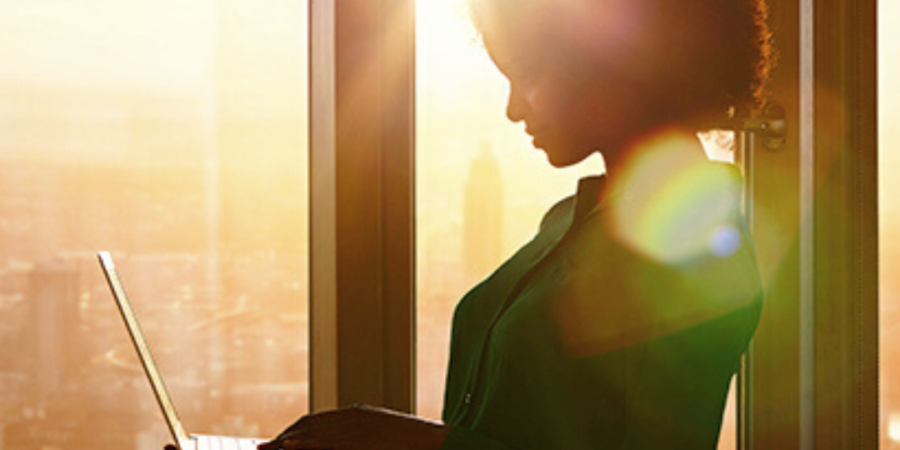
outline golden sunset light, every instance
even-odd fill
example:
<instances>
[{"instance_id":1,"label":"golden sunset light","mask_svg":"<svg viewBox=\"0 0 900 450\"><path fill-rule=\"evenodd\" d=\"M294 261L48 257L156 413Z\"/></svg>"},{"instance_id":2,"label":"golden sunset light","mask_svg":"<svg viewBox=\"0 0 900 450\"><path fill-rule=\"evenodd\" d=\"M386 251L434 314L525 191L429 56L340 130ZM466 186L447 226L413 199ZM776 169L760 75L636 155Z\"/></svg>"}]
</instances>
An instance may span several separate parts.
<instances>
[{"instance_id":1,"label":"golden sunset light","mask_svg":"<svg viewBox=\"0 0 900 450\"><path fill-rule=\"evenodd\" d=\"M159 450L172 439L97 262L96 251L111 252L183 423L193 433L271 438L308 412L315 412L314 339L338 347L328 333L339 321L338 305L316 303L313 285L337 299L338 287L315 285L312 268L337 278L366 278L315 252L321 242L346 246L356 235L309 232L331 221L358 232L338 210L312 208L323 187L348 195L310 173L320 142L340 141L334 115L310 132L311 99L335 94L310 80L328 71L310 65L311 0L0 0L0 307L0 450ZM531 122L507 118L512 82L492 62L466 8L469 0L410 0L415 6L415 56L383 64L378 52L349 53L365 62L414 73L413 81L360 69L344 78L324 76L339 88L341 118L358 114L390 131L396 117L386 114L375 121L359 111L371 103L406 103L403 140L414 140L414 158L403 160L412 177L392 173L393 147L368 167L340 166L331 158L335 174L378 173L377 207L409 206L402 225L409 227L406 270L414 322L380 336L389 348L395 330L414 342L397 353L409 358L413 415L439 422L445 412L452 323L462 297L485 282L547 226L548 211L576 193L581 179L607 171L594 140L580 147L588 157L568 167L554 168ZM638 101L624 94L615 109L556 108L553 117L587 117L591 128L634 130L620 160L609 156L618 194L628 192L629 208L610 208L602 223L611 241L643 262L675 271L711 264L767 247L779 249L759 256L759 272L766 290L800 277L801 230L811 218L778 202L753 204L753 225L771 233L761 237L743 221L747 189L778 191L800 188L771 180L799 180L801 168L839 167L846 153L805 155L766 168L770 178L745 178L735 130L711 130L694 135L703 125L688 129L614 126ZM878 0L878 148L879 436L882 450L900 449L900 143L900 0ZM596 3L562 0L557 5L577 19L564 32L591 54L615 54L637 68L679 53L627 59L622 44L645 35L645 12L629 0ZM840 89L813 87L817 106L833 112L831 127L814 130L818 139L844 143L853 130L855 106ZM718 408L726 401L717 450L736 450L742 405L733 368L722 379ZM617 327L601 329L574 301L557 322L564 338L577 344ZM748 287L718 280L685 292L740 303ZM370 305L385 316L392 314L388 284L381 279ZM390 30L410 30L412 15L389 15L372 6ZM381 268L388 260L375 250L354 256L360 266ZM397 228L392 212L367 231L382 238ZM410 41L398 31L371 41L390 50ZM580 289L593 295L626 282L615 278L602 287L592 278ZM388 359L359 385L387 383ZM641 110L639 117L668 117L670 110L656 104ZM392 83L410 89L415 101L394 101ZM796 146L804 123L788 123L789 143ZM609 83L614 94L634 88L630 79ZM671 293L649 282L639 288L665 298ZM386 238L371 247L381 253L396 243ZM413 206L396 201L395 181ZM801 33L798 26L774 31L776 43L784 33ZM824 204L814 183L807 200ZM329 354L322 358L336 367L347 362ZM760 150L768 162L782 150ZM776 304L768 310L787 315L784 304ZM814 246L830 238L820 228ZM598 17L597 4L614 11ZM676 96L696 100L679 88ZM683 157L693 147L697 160Z\"/></svg>"}]
</instances>

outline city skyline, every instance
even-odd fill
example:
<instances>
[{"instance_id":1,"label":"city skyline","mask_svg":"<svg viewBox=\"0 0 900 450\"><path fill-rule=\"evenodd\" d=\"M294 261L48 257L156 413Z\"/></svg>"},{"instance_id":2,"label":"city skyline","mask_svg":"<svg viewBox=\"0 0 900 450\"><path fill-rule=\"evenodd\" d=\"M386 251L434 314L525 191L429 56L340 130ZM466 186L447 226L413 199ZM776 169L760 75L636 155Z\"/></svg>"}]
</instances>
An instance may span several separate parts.
<instances>
[{"instance_id":1,"label":"city skyline","mask_svg":"<svg viewBox=\"0 0 900 450\"><path fill-rule=\"evenodd\" d=\"M205 1L183 4L177 0L138 4L92 0L75 9L59 0L0 2L0 56L11 62L0 67L0 182L0 310L0 346L15 348L30 327L47 332L43 337L57 343L66 334L45 325L56 323L41 309L33 279L53 267L76 274L78 292L61 311L77 315L87 361L68 382L46 377L43 390L60 390L45 408L31 405L36 368L17 352L0 353L0 449L24 450L53 430L66 447L157 449L167 435L92 254L99 249L113 250L171 387L192 431L271 435L307 410L307 219L305 3L279 0L262 9L247 1ZM478 43L458 0L430 1L418 7L418 27L417 142L418 378L419 414L439 418L451 314L458 299L493 266L465 268L466 180L473 162L487 146L497 161L502 184L500 250L484 259L502 260L534 235L543 213L558 199L573 193L578 177L603 171L603 160L597 156L574 168L554 171L532 146L521 125L509 124L503 113L508 87ZM888 237L900 229L900 180L893 176L900 168L900 153L890 150L900 139L900 84L882 83L881 155L882 234ZM882 238L882 340L900 340L900 285L897 281L900 242ZM900 441L900 390L894 389L900 370L882 363L885 438ZM900 72L900 35L884 27L880 76L887 81ZM900 16L900 3L881 2L882 20ZM104 442L92 442L88 433L115 429ZM891 345L882 346L882 361L896 361ZM60 414L80 419L52 428ZM266 374L247 368L270 367ZM87 414L78 405L92 404Z\"/></svg>"}]
</instances>

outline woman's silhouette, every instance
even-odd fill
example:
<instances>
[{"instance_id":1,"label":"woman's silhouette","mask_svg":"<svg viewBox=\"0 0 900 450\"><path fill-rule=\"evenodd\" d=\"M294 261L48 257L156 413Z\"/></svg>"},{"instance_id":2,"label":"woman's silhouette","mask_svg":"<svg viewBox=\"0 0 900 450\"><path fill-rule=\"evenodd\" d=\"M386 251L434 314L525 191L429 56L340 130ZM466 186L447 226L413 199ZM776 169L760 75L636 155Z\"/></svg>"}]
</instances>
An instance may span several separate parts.
<instances>
[{"instance_id":1,"label":"woman's silhouette","mask_svg":"<svg viewBox=\"0 0 900 450\"><path fill-rule=\"evenodd\" d=\"M741 212L741 178L734 167L708 161L696 135L741 111L759 106L770 61L762 0L471 0L471 14L491 58L511 84L506 114L513 122L521 122L554 167L570 166L599 151L606 162L606 175L581 179L575 194L558 202L545 216L534 239L466 295L456 307L442 423L363 406L305 416L263 448L306 449L715 449L729 383L756 327L763 297L751 238Z\"/></svg>"}]
</instances>

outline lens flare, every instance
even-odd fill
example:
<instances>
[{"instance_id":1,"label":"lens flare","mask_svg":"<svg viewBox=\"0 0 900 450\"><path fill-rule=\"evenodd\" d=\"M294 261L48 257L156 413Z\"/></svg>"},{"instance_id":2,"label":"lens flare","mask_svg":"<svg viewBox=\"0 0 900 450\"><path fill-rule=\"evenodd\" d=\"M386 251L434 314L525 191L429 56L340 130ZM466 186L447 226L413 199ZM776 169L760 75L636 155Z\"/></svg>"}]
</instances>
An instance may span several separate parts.
<instances>
[{"instance_id":1,"label":"lens flare","mask_svg":"<svg viewBox=\"0 0 900 450\"><path fill-rule=\"evenodd\" d=\"M710 249L717 257L726 258L736 253L741 244L741 237L739 231L735 228L731 226L722 226L713 232L709 244Z\"/></svg>"},{"instance_id":2,"label":"lens flare","mask_svg":"<svg viewBox=\"0 0 900 450\"><path fill-rule=\"evenodd\" d=\"M740 204L740 182L733 171L720 164L713 164L703 158L694 157L697 139L682 133L666 132L650 138L634 147L632 157L625 167L614 191L621 193L622 199L611 211L613 235L623 243L649 258L665 264L683 264L711 255L722 258L730 256L737 252L742 244L735 220Z\"/></svg>"}]
</instances>

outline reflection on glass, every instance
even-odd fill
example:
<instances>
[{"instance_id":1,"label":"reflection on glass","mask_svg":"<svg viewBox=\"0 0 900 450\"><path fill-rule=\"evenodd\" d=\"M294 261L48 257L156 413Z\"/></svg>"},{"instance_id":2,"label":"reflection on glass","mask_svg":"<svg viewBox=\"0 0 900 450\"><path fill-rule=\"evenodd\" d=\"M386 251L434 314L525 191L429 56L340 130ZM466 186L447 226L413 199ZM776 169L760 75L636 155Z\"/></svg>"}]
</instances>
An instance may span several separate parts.
<instances>
[{"instance_id":1,"label":"reflection on glass","mask_svg":"<svg viewBox=\"0 0 900 450\"><path fill-rule=\"evenodd\" d=\"M881 0L878 4L878 31L879 91L878 96L879 114L879 205L880 225L879 248L880 354L880 369L881 449L900 449L900 368L897 363L899 357L900 328L896 325L900 322L900 244L900 187L896 175L900 170L900 156L894 147L900 140L900 87L894 82L900 75L900 31L890 25L900 20L900 4Z\"/></svg>"},{"instance_id":2,"label":"reflection on glass","mask_svg":"<svg viewBox=\"0 0 900 450\"><path fill-rule=\"evenodd\" d=\"M56 448L157 449L170 440L97 264L94 251L111 250L183 421L190 432L261 436L273 435L307 408L306 306L305 1L273 0L261 5L250 0L152 1L127 2L95 0L74 5L58 0L0 3L0 168L0 316L0 448L28 450Z\"/></svg>"},{"instance_id":3,"label":"reflection on glass","mask_svg":"<svg viewBox=\"0 0 900 450\"><path fill-rule=\"evenodd\" d=\"M511 124L504 115L509 86L487 56L466 16L464 0L422 0L417 3L417 170L418 350L418 414L440 419L447 363L452 312L460 298L535 234L543 214L558 200L574 193L579 177L604 172L602 159L595 155L574 168L554 169L547 162L543 153L534 149L521 124ZM730 147L734 137L729 133L717 132L701 136L711 158L731 162ZM731 398L723 430L722 449L734 448L734 402Z\"/></svg>"}]
</instances>

